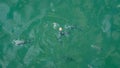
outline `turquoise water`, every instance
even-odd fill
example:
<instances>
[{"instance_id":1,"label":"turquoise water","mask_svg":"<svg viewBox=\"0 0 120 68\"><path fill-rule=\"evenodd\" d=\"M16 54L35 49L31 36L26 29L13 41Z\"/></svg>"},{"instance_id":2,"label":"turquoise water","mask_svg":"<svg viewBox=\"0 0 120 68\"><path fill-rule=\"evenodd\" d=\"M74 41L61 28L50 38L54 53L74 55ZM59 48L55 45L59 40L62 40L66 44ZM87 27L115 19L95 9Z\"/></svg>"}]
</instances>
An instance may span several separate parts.
<instances>
[{"instance_id":1,"label":"turquoise water","mask_svg":"<svg viewBox=\"0 0 120 68\"><path fill-rule=\"evenodd\" d=\"M118 0L64 0L0 0L0 68L120 68L120 62L119 64L120 58L120 5L120 1Z\"/></svg>"}]
</instances>

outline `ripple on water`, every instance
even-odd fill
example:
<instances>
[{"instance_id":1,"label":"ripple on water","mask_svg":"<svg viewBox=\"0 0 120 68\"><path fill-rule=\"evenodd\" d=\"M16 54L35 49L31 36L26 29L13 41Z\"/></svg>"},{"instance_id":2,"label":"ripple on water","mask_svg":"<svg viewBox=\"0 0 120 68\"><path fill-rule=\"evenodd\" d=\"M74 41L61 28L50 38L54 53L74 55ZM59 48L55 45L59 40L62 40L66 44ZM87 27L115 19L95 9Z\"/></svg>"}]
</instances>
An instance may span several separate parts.
<instances>
[{"instance_id":1,"label":"ripple on water","mask_svg":"<svg viewBox=\"0 0 120 68\"><path fill-rule=\"evenodd\" d=\"M3 22L7 19L7 15L10 9L8 5L4 3L0 3L0 21Z\"/></svg>"},{"instance_id":2,"label":"ripple on water","mask_svg":"<svg viewBox=\"0 0 120 68\"><path fill-rule=\"evenodd\" d=\"M111 21L111 16L110 15L106 15L102 23L102 31L108 36L106 37L110 37L111 33L111 24L110 19Z\"/></svg>"}]
</instances>

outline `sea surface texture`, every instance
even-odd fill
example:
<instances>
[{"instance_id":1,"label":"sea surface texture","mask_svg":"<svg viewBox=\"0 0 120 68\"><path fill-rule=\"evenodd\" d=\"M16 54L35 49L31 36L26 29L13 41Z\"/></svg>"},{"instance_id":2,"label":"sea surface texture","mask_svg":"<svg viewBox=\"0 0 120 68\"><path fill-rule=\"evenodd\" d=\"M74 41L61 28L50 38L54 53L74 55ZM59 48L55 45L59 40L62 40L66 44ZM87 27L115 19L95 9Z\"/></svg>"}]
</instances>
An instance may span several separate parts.
<instances>
[{"instance_id":1,"label":"sea surface texture","mask_svg":"<svg viewBox=\"0 0 120 68\"><path fill-rule=\"evenodd\" d=\"M120 0L0 0L0 68L120 68Z\"/></svg>"}]
</instances>

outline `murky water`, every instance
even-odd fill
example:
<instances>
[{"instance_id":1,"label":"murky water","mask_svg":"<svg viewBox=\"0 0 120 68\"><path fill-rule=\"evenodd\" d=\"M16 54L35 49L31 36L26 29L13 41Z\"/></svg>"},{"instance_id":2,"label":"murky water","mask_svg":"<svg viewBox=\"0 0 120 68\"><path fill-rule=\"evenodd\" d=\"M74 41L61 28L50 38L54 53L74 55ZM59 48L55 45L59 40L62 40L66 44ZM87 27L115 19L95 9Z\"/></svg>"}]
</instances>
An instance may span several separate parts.
<instances>
[{"instance_id":1,"label":"murky water","mask_svg":"<svg viewBox=\"0 0 120 68\"><path fill-rule=\"evenodd\" d=\"M114 1L106 0L54 0L0 0L0 68L120 68L120 62L119 64L120 58L120 6L120 1L118 0L112 0Z\"/></svg>"}]
</instances>

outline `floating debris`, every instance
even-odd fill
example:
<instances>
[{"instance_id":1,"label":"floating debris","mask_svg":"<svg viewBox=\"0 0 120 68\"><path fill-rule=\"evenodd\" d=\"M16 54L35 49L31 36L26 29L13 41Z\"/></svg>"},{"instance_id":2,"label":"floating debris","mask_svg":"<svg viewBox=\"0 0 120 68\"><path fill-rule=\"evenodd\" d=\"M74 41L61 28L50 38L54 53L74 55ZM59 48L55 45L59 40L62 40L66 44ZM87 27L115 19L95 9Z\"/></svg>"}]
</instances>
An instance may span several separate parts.
<instances>
[{"instance_id":1,"label":"floating debris","mask_svg":"<svg viewBox=\"0 0 120 68\"><path fill-rule=\"evenodd\" d=\"M13 40L12 43L17 46L20 45L22 45L26 43L24 40L22 40L16 39L18 40Z\"/></svg>"},{"instance_id":2,"label":"floating debris","mask_svg":"<svg viewBox=\"0 0 120 68\"><path fill-rule=\"evenodd\" d=\"M71 33L75 30L80 31L82 31L82 29L74 25L66 24L63 26L59 25L58 23L54 22L53 24L52 22L53 26L53 27L56 31L57 29L58 35L57 33L57 38L60 42L62 39L62 37L69 37Z\"/></svg>"},{"instance_id":3,"label":"floating debris","mask_svg":"<svg viewBox=\"0 0 120 68\"><path fill-rule=\"evenodd\" d=\"M54 9L54 5L52 1L50 4L51 11L53 12L57 11Z\"/></svg>"},{"instance_id":4,"label":"floating debris","mask_svg":"<svg viewBox=\"0 0 120 68\"><path fill-rule=\"evenodd\" d=\"M101 47L93 44L92 43L91 47L98 50L101 50Z\"/></svg>"},{"instance_id":5,"label":"floating debris","mask_svg":"<svg viewBox=\"0 0 120 68\"><path fill-rule=\"evenodd\" d=\"M63 30L62 27L59 27L59 31L62 31Z\"/></svg>"},{"instance_id":6,"label":"floating debris","mask_svg":"<svg viewBox=\"0 0 120 68\"><path fill-rule=\"evenodd\" d=\"M65 25L64 28L68 31L75 30L82 31L82 29L75 25Z\"/></svg>"},{"instance_id":7,"label":"floating debris","mask_svg":"<svg viewBox=\"0 0 120 68\"><path fill-rule=\"evenodd\" d=\"M12 43L17 46L23 46L24 45L32 42L32 40L26 40L20 39L22 40L19 39L15 39L17 40L13 40Z\"/></svg>"},{"instance_id":8,"label":"floating debris","mask_svg":"<svg viewBox=\"0 0 120 68\"><path fill-rule=\"evenodd\" d=\"M89 64L88 64L88 68L94 68Z\"/></svg>"},{"instance_id":9,"label":"floating debris","mask_svg":"<svg viewBox=\"0 0 120 68\"><path fill-rule=\"evenodd\" d=\"M120 4L118 4L117 7L120 8Z\"/></svg>"},{"instance_id":10,"label":"floating debris","mask_svg":"<svg viewBox=\"0 0 120 68\"><path fill-rule=\"evenodd\" d=\"M75 28L75 26L70 25L72 26L69 25L65 25L65 29L69 29L70 30Z\"/></svg>"},{"instance_id":11,"label":"floating debris","mask_svg":"<svg viewBox=\"0 0 120 68\"><path fill-rule=\"evenodd\" d=\"M102 27L101 27L103 32L105 33L107 37L110 37L111 35L111 24L110 19L111 21L111 15L106 15L102 23Z\"/></svg>"},{"instance_id":12,"label":"floating debris","mask_svg":"<svg viewBox=\"0 0 120 68\"><path fill-rule=\"evenodd\" d=\"M91 46L95 51L96 49L97 54L101 54L100 53L103 49L103 48L97 45L92 44Z\"/></svg>"},{"instance_id":13,"label":"floating debris","mask_svg":"<svg viewBox=\"0 0 120 68\"><path fill-rule=\"evenodd\" d=\"M53 28L56 29L59 27L59 24L55 22L53 24Z\"/></svg>"}]
</instances>

